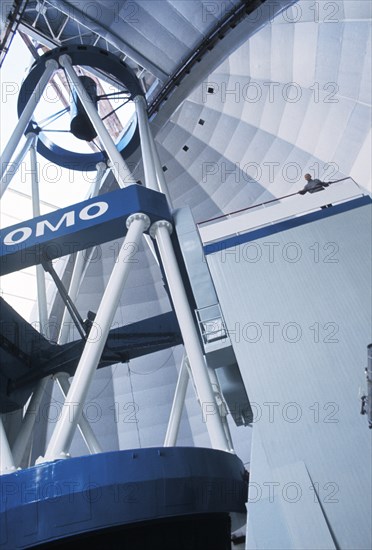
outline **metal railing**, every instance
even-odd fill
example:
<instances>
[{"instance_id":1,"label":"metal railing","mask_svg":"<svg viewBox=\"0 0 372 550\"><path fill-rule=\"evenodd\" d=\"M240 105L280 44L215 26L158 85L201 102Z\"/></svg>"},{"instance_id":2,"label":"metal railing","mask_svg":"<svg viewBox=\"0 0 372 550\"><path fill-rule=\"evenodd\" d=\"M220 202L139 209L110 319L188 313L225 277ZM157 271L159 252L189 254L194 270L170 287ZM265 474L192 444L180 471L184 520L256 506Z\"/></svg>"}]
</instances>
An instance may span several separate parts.
<instances>
[{"instance_id":1,"label":"metal railing","mask_svg":"<svg viewBox=\"0 0 372 550\"><path fill-rule=\"evenodd\" d=\"M327 205L333 205L348 201L353 198L368 195L353 178L347 177L333 182L328 182L325 186L304 195L300 191L276 198L222 215L198 222L197 226L203 243L211 243L227 237L240 234L249 230L275 224L286 219L297 217L319 209Z\"/></svg>"},{"instance_id":2,"label":"metal railing","mask_svg":"<svg viewBox=\"0 0 372 550\"><path fill-rule=\"evenodd\" d=\"M226 341L228 337L228 334L219 304L217 303L203 308L197 309L195 311L200 332L204 346L218 341Z\"/></svg>"}]
</instances>

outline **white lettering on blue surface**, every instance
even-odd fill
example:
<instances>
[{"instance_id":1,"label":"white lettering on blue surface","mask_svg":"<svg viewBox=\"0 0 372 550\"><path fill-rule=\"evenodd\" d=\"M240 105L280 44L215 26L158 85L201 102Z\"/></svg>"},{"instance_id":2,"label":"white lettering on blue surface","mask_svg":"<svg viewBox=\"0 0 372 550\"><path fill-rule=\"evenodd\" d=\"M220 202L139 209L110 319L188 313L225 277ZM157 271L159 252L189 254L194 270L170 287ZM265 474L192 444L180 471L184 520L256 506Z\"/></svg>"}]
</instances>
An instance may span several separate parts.
<instances>
[{"instance_id":1,"label":"white lettering on blue surface","mask_svg":"<svg viewBox=\"0 0 372 550\"><path fill-rule=\"evenodd\" d=\"M45 235L46 229L53 233L58 231L63 226L70 227L76 224L75 210L64 213L54 226L49 220L42 220L37 223L35 229L35 237L41 237ZM101 216L109 209L109 204L103 200L86 206L80 211L78 217L83 221L87 221ZM3 241L4 245L10 246L22 243L31 237L33 232L33 227L24 226L11 231L4 237Z\"/></svg>"},{"instance_id":2,"label":"white lettering on blue surface","mask_svg":"<svg viewBox=\"0 0 372 550\"><path fill-rule=\"evenodd\" d=\"M35 236L39 237L44 235L46 226L50 230L54 232L58 230L62 225L65 220L67 227L74 225L75 221L75 213L72 211L64 214L60 219L54 227L48 220L42 220L36 224L36 229Z\"/></svg>"}]
</instances>

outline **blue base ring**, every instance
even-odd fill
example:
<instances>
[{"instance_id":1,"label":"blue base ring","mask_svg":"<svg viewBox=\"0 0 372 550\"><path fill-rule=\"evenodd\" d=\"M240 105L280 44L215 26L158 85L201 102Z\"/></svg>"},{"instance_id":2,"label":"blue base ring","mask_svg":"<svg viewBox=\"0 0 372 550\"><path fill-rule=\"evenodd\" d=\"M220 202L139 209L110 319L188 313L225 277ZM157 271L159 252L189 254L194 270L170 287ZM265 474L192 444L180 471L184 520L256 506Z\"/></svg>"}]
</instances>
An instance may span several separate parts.
<instances>
[{"instance_id":1,"label":"blue base ring","mask_svg":"<svg viewBox=\"0 0 372 550\"><path fill-rule=\"evenodd\" d=\"M164 521L196 516L228 514L232 512L244 514L247 497L247 486L244 467L238 456L223 451L200 448L169 447L139 449L106 453L55 461L1 476L0 541L0 550L29 547L81 536L145 522Z\"/></svg>"}]
</instances>

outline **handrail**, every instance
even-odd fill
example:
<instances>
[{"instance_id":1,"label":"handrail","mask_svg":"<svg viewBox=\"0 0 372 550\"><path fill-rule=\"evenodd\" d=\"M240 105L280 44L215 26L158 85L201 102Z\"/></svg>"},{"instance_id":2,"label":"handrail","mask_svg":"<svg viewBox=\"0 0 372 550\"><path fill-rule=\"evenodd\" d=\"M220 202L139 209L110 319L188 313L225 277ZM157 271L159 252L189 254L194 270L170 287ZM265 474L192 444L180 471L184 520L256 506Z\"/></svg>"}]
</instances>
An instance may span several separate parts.
<instances>
[{"instance_id":1,"label":"handrail","mask_svg":"<svg viewBox=\"0 0 372 550\"><path fill-rule=\"evenodd\" d=\"M277 202L290 197L301 194L301 190L296 192L280 197L275 198L265 202L253 205L231 212L207 219L196 223L197 227L202 225L219 219L226 218L230 216L266 205L275 202ZM327 184L327 186L344 181L350 179L359 187L360 187L351 176L347 176L347 177L339 179L334 181L328 182L321 182Z\"/></svg>"}]
</instances>

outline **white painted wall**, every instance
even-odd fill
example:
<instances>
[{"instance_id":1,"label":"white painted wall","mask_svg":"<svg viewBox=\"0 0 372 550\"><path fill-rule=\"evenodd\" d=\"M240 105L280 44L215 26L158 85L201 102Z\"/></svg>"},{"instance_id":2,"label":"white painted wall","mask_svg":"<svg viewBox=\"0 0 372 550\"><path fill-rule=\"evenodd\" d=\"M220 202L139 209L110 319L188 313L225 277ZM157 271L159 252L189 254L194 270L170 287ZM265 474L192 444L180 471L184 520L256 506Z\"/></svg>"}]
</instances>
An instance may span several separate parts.
<instances>
[{"instance_id":1,"label":"white painted wall","mask_svg":"<svg viewBox=\"0 0 372 550\"><path fill-rule=\"evenodd\" d=\"M371 209L367 205L209 255L208 262L249 398L256 413L253 430L247 546L248 550L259 549L314 550L330 548L368 550L371 546L371 436L366 417L360 414L360 396L366 389L364 369L367 362L367 347L371 338Z\"/></svg>"}]
</instances>

